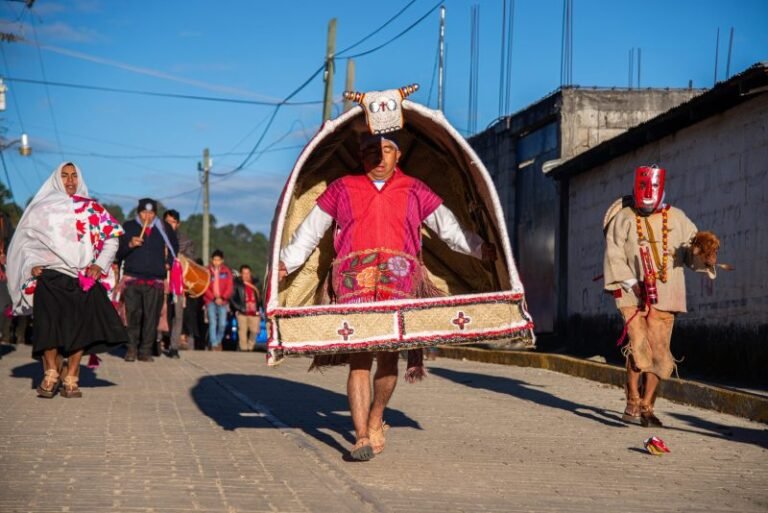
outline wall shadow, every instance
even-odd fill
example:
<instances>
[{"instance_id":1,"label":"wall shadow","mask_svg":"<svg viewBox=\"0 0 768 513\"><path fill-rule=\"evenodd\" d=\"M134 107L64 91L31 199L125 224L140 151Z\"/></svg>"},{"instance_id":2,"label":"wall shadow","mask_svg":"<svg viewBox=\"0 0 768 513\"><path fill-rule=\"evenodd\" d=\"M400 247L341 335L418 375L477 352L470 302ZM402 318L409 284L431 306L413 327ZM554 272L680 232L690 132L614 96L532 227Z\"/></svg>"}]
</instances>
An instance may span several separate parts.
<instances>
[{"instance_id":1,"label":"wall shadow","mask_svg":"<svg viewBox=\"0 0 768 513\"><path fill-rule=\"evenodd\" d=\"M710 421L693 415L673 412L669 415L696 429L689 429L672 427L671 429L695 433L711 437L741 443L752 444L764 449L768 449L768 425L762 429L745 428L738 426L731 426Z\"/></svg>"},{"instance_id":2,"label":"wall shadow","mask_svg":"<svg viewBox=\"0 0 768 513\"><path fill-rule=\"evenodd\" d=\"M328 431L332 431L351 444L355 442L353 427L346 395L308 384L267 376L233 374L222 374L202 377L190 392L198 408L225 430L249 428L269 428L283 427L299 429L313 438L345 454L349 451L349 447L344 447ZM384 415L385 422L393 428L410 428L421 429L419 424L399 410L387 408ZM222 388L231 396L227 388L231 388L244 395L252 402L267 409L272 418L255 412L240 400L222 400Z\"/></svg>"},{"instance_id":3,"label":"wall shadow","mask_svg":"<svg viewBox=\"0 0 768 513\"><path fill-rule=\"evenodd\" d=\"M466 372L462 372L443 368L433 368L429 369L430 374L444 378L454 382L474 388L483 389L499 393L504 393L522 399L528 400L543 406L564 410L578 416L613 427L624 428L630 427L622 421L620 412L598 408L566 400L544 391L526 382L510 378Z\"/></svg>"},{"instance_id":4,"label":"wall shadow","mask_svg":"<svg viewBox=\"0 0 768 513\"><path fill-rule=\"evenodd\" d=\"M41 362L34 361L29 363L15 367L11 371L11 377L24 379L25 378L30 380L30 388L34 389L42 382L43 374L43 367ZM99 378L94 371L86 366L87 360L87 355L80 369L79 387L84 389L100 387L115 386L116 384L110 381Z\"/></svg>"}]
</instances>

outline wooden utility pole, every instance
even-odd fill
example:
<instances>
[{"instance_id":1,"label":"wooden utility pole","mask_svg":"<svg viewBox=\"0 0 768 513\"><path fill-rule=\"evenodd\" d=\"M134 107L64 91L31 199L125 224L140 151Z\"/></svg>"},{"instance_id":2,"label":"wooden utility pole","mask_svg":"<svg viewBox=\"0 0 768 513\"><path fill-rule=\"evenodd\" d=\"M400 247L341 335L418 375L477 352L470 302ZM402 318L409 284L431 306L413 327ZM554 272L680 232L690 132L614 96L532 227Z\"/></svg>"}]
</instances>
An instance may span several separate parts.
<instances>
[{"instance_id":1,"label":"wooden utility pole","mask_svg":"<svg viewBox=\"0 0 768 513\"><path fill-rule=\"evenodd\" d=\"M202 258L205 265L208 265L210 253L210 223L209 200L209 175L212 164L210 157L209 149L205 148L203 152L203 161L198 163L198 169L201 174L200 178L203 189L203 200L202 239Z\"/></svg>"},{"instance_id":2,"label":"wooden utility pole","mask_svg":"<svg viewBox=\"0 0 768 513\"><path fill-rule=\"evenodd\" d=\"M347 59L346 74L345 87L345 91L354 91L354 86L355 64L353 59ZM343 111L346 112L352 108L354 104L351 100L344 99Z\"/></svg>"},{"instance_id":3,"label":"wooden utility pole","mask_svg":"<svg viewBox=\"0 0 768 513\"><path fill-rule=\"evenodd\" d=\"M330 20L328 28L327 49L324 78L325 84L325 91L323 109L323 122L331 118L333 102L333 90L334 60L336 36L336 17Z\"/></svg>"},{"instance_id":4,"label":"wooden utility pole","mask_svg":"<svg viewBox=\"0 0 768 513\"><path fill-rule=\"evenodd\" d=\"M445 61L444 63L445 47L444 41L445 35L445 20L446 10L445 6L441 6L440 11L439 61L438 76L437 108L436 110L443 111L444 107L444 73Z\"/></svg>"}]
</instances>

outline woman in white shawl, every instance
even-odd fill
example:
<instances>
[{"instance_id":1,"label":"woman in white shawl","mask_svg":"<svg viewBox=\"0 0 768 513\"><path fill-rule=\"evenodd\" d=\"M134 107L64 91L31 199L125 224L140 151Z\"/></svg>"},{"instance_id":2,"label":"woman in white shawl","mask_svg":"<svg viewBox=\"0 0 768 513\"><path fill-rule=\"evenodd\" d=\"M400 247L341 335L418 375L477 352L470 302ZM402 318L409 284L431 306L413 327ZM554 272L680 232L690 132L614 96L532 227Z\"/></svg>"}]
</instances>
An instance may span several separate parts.
<instances>
[{"instance_id":1,"label":"woman in white shawl","mask_svg":"<svg viewBox=\"0 0 768 513\"><path fill-rule=\"evenodd\" d=\"M117 221L97 202L88 197L88 190L76 164L65 162L60 165L43 185L24 212L9 247L7 271L9 289L15 315L34 315L33 355L43 357L44 377L37 389L39 397L52 398L62 383L62 397L82 397L78 385L81 355L103 352L110 346L126 342L128 336L107 296L108 277L118 246L118 237L124 232ZM66 370L59 368L64 356L68 359Z\"/></svg>"}]
</instances>

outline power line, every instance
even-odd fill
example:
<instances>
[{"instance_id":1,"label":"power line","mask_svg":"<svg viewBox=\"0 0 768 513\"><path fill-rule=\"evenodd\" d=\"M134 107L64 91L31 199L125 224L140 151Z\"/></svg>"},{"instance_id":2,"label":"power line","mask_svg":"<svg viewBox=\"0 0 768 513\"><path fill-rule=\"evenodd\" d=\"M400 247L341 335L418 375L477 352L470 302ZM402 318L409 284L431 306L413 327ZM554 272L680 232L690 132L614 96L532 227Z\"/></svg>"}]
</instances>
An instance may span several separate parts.
<instances>
[{"instance_id":1,"label":"power line","mask_svg":"<svg viewBox=\"0 0 768 513\"><path fill-rule=\"evenodd\" d=\"M34 17L31 17L32 21L30 25L32 27L35 40L35 46L37 50L41 70L44 80L47 81L47 78L44 63L37 33L36 24ZM53 123L55 135L60 149L62 146L57 124L49 89L46 85L46 94L48 101L48 109Z\"/></svg>"},{"instance_id":2,"label":"power line","mask_svg":"<svg viewBox=\"0 0 768 513\"><path fill-rule=\"evenodd\" d=\"M336 53L336 57L342 57L344 53L358 46L364 42L372 37L383 29L402 14L412 5L417 1L413 0L407 4L399 11L378 28L360 40L353 44Z\"/></svg>"},{"instance_id":3,"label":"power line","mask_svg":"<svg viewBox=\"0 0 768 513\"><path fill-rule=\"evenodd\" d=\"M166 93L151 91L120 88L53 81L10 77L4 77L6 81L13 82L35 84L49 86L69 88L126 94L160 97L191 100L254 105L263 106L274 106L279 104L293 106L320 105L323 101L285 102L265 101L249 100L232 98L182 94L176 93Z\"/></svg>"},{"instance_id":4,"label":"power line","mask_svg":"<svg viewBox=\"0 0 768 513\"><path fill-rule=\"evenodd\" d=\"M198 158L198 154L178 154L156 155L130 155L108 154L92 152L78 152L66 151L65 153L69 156L89 157L109 159L127 160L156 159L191 159ZM276 152L303 148L306 145L290 145L262 150L260 153ZM240 156L248 154L248 152L225 152L227 153L211 154L212 157ZM58 152L47 150L35 150L36 153L49 154L58 153Z\"/></svg>"},{"instance_id":5,"label":"power line","mask_svg":"<svg viewBox=\"0 0 768 513\"><path fill-rule=\"evenodd\" d=\"M423 21L442 4L442 0L440 0L422 16L408 27L389 40L369 50L349 56L344 56L347 58L356 58L370 54L386 46L395 41L409 32Z\"/></svg>"},{"instance_id":6,"label":"power line","mask_svg":"<svg viewBox=\"0 0 768 513\"><path fill-rule=\"evenodd\" d=\"M264 139L282 105L287 102L307 86L326 68L324 62L309 78L290 94L281 102L276 105L272 114L265 128L249 154L238 166L229 172L216 174L218 176L225 177L233 175L240 171L247 165L258 148ZM394 37L382 44L367 51L344 57L348 58L355 58L370 54L388 45L406 34L424 20L430 14L442 4L442 0L408 27Z\"/></svg>"}]
</instances>

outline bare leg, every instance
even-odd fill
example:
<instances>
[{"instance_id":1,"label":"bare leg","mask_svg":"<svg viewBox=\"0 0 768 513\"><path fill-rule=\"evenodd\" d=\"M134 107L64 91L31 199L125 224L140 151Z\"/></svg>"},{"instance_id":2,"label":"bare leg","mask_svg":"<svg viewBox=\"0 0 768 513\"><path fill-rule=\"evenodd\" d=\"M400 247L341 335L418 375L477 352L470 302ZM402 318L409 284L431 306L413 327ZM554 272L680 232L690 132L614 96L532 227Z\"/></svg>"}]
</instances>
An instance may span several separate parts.
<instances>
[{"instance_id":1,"label":"bare leg","mask_svg":"<svg viewBox=\"0 0 768 513\"><path fill-rule=\"evenodd\" d=\"M644 404L652 404L654 395L659 382L659 378L654 373L648 372L644 373L645 381L643 400Z\"/></svg>"},{"instance_id":2,"label":"bare leg","mask_svg":"<svg viewBox=\"0 0 768 513\"><path fill-rule=\"evenodd\" d=\"M67 398L78 398L83 396L78 386L81 358L82 360L83 351L81 350L71 354L68 358L66 375L62 378L63 388L61 392L61 396Z\"/></svg>"},{"instance_id":3,"label":"bare leg","mask_svg":"<svg viewBox=\"0 0 768 513\"><path fill-rule=\"evenodd\" d=\"M68 358L68 366L67 375L72 376L79 378L80 370L80 365L83 354L82 350L76 352L71 354Z\"/></svg>"},{"instance_id":4,"label":"bare leg","mask_svg":"<svg viewBox=\"0 0 768 513\"><path fill-rule=\"evenodd\" d=\"M373 401L368 419L368 427L379 429L383 421L383 413L393 393L397 383L398 371L398 352L381 352L377 354L377 369L374 378L374 392Z\"/></svg>"},{"instance_id":5,"label":"bare leg","mask_svg":"<svg viewBox=\"0 0 768 513\"><path fill-rule=\"evenodd\" d=\"M641 422L640 417L640 393L639 389L642 372L634 366L634 362L632 356L628 355L626 362L627 375L626 392L626 407L622 416L622 420L631 423L638 424Z\"/></svg>"},{"instance_id":6,"label":"bare leg","mask_svg":"<svg viewBox=\"0 0 768 513\"><path fill-rule=\"evenodd\" d=\"M627 383L628 399L640 397L639 389L642 372L634 367L633 364L632 357L628 356L626 365L627 369Z\"/></svg>"},{"instance_id":7,"label":"bare leg","mask_svg":"<svg viewBox=\"0 0 768 513\"><path fill-rule=\"evenodd\" d=\"M58 351L55 347L54 349L48 349L43 352L42 359L43 366L45 371L52 369L58 371L57 359Z\"/></svg>"},{"instance_id":8,"label":"bare leg","mask_svg":"<svg viewBox=\"0 0 768 513\"><path fill-rule=\"evenodd\" d=\"M347 389L351 415L356 434L358 440L368 437L368 420L371 402L371 392L370 375L373 359L373 353L355 353L350 355L350 369L348 378Z\"/></svg>"},{"instance_id":9,"label":"bare leg","mask_svg":"<svg viewBox=\"0 0 768 513\"><path fill-rule=\"evenodd\" d=\"M42 360L44 371L44 377L37 389L38 397L51 398L54 396L57 388L58 387L59 375L57 368L57 361L58 349L48 349L43 352Z\"/></svg>"}]
</instances>

